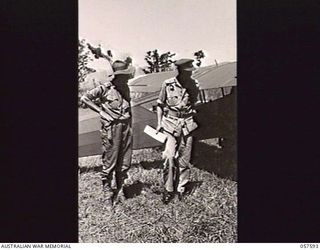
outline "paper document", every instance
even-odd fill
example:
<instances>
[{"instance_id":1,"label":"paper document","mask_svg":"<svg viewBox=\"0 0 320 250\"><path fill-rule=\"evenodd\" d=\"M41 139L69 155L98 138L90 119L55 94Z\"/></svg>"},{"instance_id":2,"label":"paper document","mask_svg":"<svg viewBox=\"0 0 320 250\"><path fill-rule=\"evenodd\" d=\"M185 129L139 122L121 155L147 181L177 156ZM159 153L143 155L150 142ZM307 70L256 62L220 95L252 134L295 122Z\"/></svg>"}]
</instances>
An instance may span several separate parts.
<instances>
[{"instance_id":1,"label":"paper document","mask_svg":"<svg viewBox=\"0 0 320 250\"><path fill-rule=\"evenodd\" d=\"M167 136L163 133L159 132L157 133L156 129L155 129L148 125L147 124L144 130L145 133L158 141L162 143L164 143L166 140Z\"/></svg>"}]
</instances>

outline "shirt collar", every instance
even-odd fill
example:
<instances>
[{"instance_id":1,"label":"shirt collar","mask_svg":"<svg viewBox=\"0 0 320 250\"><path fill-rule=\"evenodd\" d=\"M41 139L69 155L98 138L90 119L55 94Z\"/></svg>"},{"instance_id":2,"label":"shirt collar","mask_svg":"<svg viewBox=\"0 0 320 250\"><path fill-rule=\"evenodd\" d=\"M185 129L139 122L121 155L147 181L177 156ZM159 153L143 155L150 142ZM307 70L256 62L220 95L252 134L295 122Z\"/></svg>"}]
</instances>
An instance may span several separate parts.
<instances>
[{"instance_id":1,"label":"shirt collar","mask_svg":"<svg viewBox=\"0 0 320 250\"><path fill-rule=\"evenodd\" d=\"M183 88L179 81L178 81L176 77L174 78L175 82L175 83L178 87Z\"/></svg>"}]
</instances>

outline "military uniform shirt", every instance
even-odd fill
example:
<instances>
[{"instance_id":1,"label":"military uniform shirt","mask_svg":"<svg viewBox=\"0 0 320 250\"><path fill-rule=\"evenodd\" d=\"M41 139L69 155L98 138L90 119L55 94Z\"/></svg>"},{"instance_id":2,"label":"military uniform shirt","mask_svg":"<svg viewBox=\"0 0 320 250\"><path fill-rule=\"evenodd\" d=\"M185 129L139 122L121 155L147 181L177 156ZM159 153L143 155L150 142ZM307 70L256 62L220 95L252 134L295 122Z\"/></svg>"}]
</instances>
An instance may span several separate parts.
<instances>
[{"instance_id":1,"label":"military uniform shirt","mask_svg":"<svg viewBox=\"0 0 320 250\"><path fill-rule=\"evenodd\" d=\"M185 136L197 128L197 124L193 120L192 116L194 112L190 98L190 96L186 89L180 84L176 78L170 78L163 83L157 102L163 107L164 115L162 119L161 123L165 131L166 131L178 137L182 132Z\"/></svg>"},{"instance_id":2,"label":"military uniform shirt","mask_svg":"<svg viewBox=\"0 0 320 250\"><path fill-rule=\"evenodd\" d=\"M108 82L107 84L101 85L91 90L86 93L86 97L87 97L97 105L101 107L103 111L107 113L115 119L126 119L130 117L129 103L127 102L115 88L115 87L112 83Z\"/></svg>"},{"instance_id":3,"label":"military uniform shirt","mask_svg":"<svg viewBox=\"0 0 320 250\"><path fill-rule=\"evenodd\" d=\"M192 111L192 107L189 94L188 93L186 89L187 88L182 87L178 81L175 77L164 81L164 82L160 91L159 97L157 101L157 103L164 106L165 112L167 108L168 109L175 111L182 112L185 114L193 112Z\"/></svg>"}]
</instances>

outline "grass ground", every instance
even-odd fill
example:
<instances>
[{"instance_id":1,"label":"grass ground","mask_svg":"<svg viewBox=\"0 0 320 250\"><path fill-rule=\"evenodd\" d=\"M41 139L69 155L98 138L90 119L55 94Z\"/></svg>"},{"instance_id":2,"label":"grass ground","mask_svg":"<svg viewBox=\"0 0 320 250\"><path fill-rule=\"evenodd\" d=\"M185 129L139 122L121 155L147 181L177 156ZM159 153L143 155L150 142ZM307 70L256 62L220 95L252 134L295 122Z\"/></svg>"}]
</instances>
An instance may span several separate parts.
<instances>
[{"instance_id":1,"label":"grass ground","mask_svg":"<svg viewBox=\"0 0 320 250\"><path fill-rule=\"evenodd\" d=\"M79 159L79 242L101 242L155 243L176 242L192 243L211 242L237 242L237 186L236 182L226 178L219 177L214 173L206 170L208 166L201 169L195 166L192 170L191 182L189 186L191 193L182 203L177 199L165 206L161 201L162 183L161 162L161 150L156 148L133 151L133 162L126 184L125 191L128 197L124 202L116 205L112 212L104 207L104 199L99 172L101 166L100 157L91 157ZM202 158L208 158L204 154Z\"/></svg>"}]
</instances>

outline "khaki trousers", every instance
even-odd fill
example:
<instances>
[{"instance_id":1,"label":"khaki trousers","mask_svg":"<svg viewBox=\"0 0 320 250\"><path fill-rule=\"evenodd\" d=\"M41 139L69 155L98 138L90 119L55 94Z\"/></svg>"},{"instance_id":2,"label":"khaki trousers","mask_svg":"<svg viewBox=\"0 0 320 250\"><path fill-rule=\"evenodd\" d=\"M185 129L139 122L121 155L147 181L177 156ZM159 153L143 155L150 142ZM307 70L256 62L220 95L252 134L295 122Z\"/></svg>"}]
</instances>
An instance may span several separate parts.
<instances>
[{"instance_id":1,"label":"khaki trousers","mask_svg":"<svg viewBox=\"0 0 320 250\"><path fill-rule=\"evenodd\" d=\"M115 185L118 190L122 188L124 181L127 177L127 172L131 166L132 148L132 133L131 120L126 122L119 122L110 126L109 128L102 128L102 139L103 153L102 157L103 167L101 174L101 178L103 183L104 189L109 189Z\"/></svg>"},{"instance_id":2,"label":"khaki trousers","mask_svg":"<svg viewBox=\"0 0 320 250\"><path fill-rule=\"evenodd\" d=\"M191 164L190 162L191 158L193 138L191 135L175 137L168 132L164 132L167 136L167 140L165 145L165 149L163 153L164 165L163 172L164 186L167 192L174 192L177 187L177 192L185 192L185 185L189 182L191 169L190 168Z\"/></svg>"}]
</instances>

